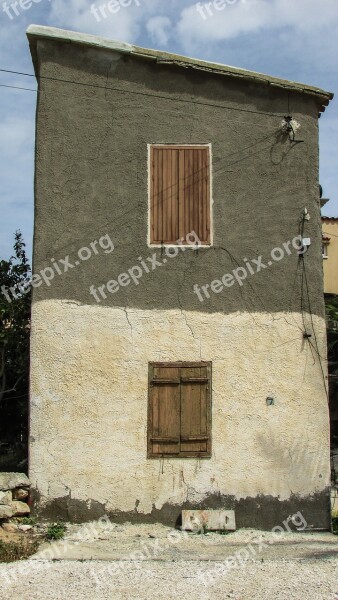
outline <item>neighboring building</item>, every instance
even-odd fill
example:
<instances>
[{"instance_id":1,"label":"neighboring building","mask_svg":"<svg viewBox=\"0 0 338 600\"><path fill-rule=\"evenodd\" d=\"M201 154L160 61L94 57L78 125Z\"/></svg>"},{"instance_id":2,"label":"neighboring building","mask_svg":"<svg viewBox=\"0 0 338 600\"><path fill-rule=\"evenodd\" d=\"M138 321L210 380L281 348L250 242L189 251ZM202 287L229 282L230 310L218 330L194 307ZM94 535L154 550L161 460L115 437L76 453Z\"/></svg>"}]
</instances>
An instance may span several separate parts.
<instances>
[{"instance_id":1,"label":"neighboring building","mask_svg":"<svg viewBox=\"0 0 338 600\"><path fill-rule=\"evenodd\" d=\"M324 270L324 290L326 294L338 294L338 217L328 217L322 216L323 240L323 248Z\"/></svg>"},{"instance_id":2,"label":"neighboring building","mask_svg":"<svg viewBox=\"0 0 338 600\"><path fill-rule=\"evenodd\" d=\"M310 527L330 527L329 422L325 373L326 333L324 312L318 165L318 117L333 95L315 88L243 70L46 27L30 26L28 34L39 90L37 115L34 258L34 273L44 275L35 277L32 309L30 478L35 489L36 508L46 515L81 521L107 514L114 519L177 522L182 508L235 508L238 526L272 528L300 510ZM306 255L298 255L300 222L303 236L312 239ZM288 121L302 125L294 140ZM282 124L282 120L290 105L293 114Z\"/></svg>"}]
</instances>

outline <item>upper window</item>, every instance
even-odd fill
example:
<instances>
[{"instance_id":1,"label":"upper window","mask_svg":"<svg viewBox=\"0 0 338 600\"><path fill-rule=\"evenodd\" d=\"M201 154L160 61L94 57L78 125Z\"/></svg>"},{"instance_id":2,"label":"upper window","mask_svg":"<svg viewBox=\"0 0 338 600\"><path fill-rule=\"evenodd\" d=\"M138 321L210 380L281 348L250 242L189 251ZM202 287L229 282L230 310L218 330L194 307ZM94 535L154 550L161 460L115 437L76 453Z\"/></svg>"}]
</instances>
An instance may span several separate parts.
<instances>
[{"instance_id":1,"label":"upper window","mask_svg":"<svg viewBox=\"0 0 338 600\"><path fill-rule=\"evenodd\" d=\"M210 166L210 146L203 146L151 145L150 150L150 244L173 244L184 243L190 233L195 232L202 245L211 245L211 224L210 189L211 185Z\"/></svg>"},{"instance_id":2,"label":"upper window","mask_svg":"<svg viewBox=\"0 0 338 600\"><path fill-rule=\"evenodd\" d=\"M149 396L148 419L148 458L175 457L211 457L211 363L203 362L199 363L149 363Z\"/></svg>"}]
</instances>

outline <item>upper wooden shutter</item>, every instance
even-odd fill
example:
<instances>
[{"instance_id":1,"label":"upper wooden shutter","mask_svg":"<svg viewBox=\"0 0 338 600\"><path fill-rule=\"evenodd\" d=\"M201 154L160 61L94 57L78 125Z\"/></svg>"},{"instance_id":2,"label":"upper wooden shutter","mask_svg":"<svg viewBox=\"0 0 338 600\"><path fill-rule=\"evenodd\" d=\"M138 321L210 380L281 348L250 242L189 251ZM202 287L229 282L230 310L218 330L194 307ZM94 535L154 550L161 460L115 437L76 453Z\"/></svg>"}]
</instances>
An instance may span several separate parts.
<instances>
[{"instance_id":1,"label":"upper wooden shutter","mask_svg":"<svg viewBox=\"0 0 338 600\"><path fill-rule=\"evenodd\" d=\"M175 457L211 457L211 363L151 363L149 367L149 397L148 420L148 457L170 456Z\"/></svg>"},{"instance_id":2,"label":"upper wooden shutter","mask_svg":"<svg viewBox=\"0 0 338 600\"><path fill-rule=\"evenodd\" d=\"M161 146L153 145L151 149L151 243L161 244L166 243L175 244L180 238L185 240L189 233L195 232L203 245L210 245L210 151L208 146Z\"/></svg>"}]
</instances>

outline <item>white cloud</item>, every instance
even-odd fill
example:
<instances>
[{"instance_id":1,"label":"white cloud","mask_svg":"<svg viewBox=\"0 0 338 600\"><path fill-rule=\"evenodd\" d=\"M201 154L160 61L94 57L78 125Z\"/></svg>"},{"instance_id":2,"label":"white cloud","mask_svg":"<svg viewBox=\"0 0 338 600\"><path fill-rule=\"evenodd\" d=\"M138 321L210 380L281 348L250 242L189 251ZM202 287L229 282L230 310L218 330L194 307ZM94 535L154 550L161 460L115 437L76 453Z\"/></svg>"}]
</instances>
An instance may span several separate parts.
<instances>
[{"instance_id":1,"label":"white cloud","mask_svg":"<svg viewBox=\"0 0 338 600\"><path fill-rule=\"evenodd\" d=\"M172 33L172 25L171 21L169 17L161 16L155 16L150 19L147 24L147 30L150 35L152 40L157 44L163 46L167 46L169 40Z\"/></svg>"},{"instance_id":2,"label":"white cloud","mask_svg":"<svg viewBox=\"0 0 338 600\"><path fill-rule=\"evenodd\" d=\"M294 34L305 33L318 36L321 29L329 27L338 29L338 6L336 0L269 0L242 0L229 4L227 0L222 10L217 10L215 6L211 6L211 16L205 7L202 14L197 9L197 2L183 9L177 25L177 31L183 46L190 49L199 44L201 40L207 40L211 43L224 40L229 40L245 34L251 34L266 30L272 31L286 27L292 29ZM200 6L204 7L204 3L200 2Z\"/></svg>"},{"instance_id":3,"label":"white cloud","mask_svg":"<svg viewBox=\"0 0 338 600\"><path fill-rule=\"evenodd\" d=\"M142 0L137 1L133 0L132 4L128 7L119 6L117 12L111 13L107 7L108 2L88 0L54 0L48 18L49 23L53 26L80 31L114 39L131 42L136 40L140 32L140 28L139 24L143 17ZM96 14L92 7L96 7Z\"/></svg>"}]
</instances>

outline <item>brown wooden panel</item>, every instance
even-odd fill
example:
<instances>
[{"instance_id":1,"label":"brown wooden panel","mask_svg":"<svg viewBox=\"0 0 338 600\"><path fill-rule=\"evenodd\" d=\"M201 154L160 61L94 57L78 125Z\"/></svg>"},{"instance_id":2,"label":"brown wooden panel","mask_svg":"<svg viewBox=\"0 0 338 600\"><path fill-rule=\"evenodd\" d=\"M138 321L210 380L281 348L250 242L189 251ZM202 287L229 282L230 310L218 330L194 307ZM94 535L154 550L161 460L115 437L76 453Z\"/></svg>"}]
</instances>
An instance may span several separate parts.
<instances>
[{"instance_id":1,"label":"brown wooden panel","mask_svg":"<svg viewBox=\"0 0 338 600\"><path fill-rule=\"evenodd\" d=\"M169 150L161 150L162 156L162 211L162 231L161 242L165 243L167 240L168 208L168 197L170 185L169 163L168 156Z\"/></svg>"},{"instance_id":2,"label":"brown wooden panel","mask_svg":"<svg viewBox=\"0 0 338 600\"><path fill-rule=\"evenodd\" d=\"M154 367L150 365L149 374L149 384L150 388L149 397L149 411L150 415L148 421L148 455L152 456L157 455L179 455L180 424L180 399L179 368ZM173 381L165 383L168 379Z\"/></svg>"},{"instance_id":3,"label":"brown wooden panel","mask_svg":"<svg viewBox=\"0 0 338 600\"><path fill-rule=\"evenodd\" d=\"M201 377L201 367L194 368L181 368L181 375L182 380L181 391L181 443L180 450L183 452L206 452L206 442L198 439L202 434L206 434L206 431L202 431L201 419L202 417L201 399L202 395L202 387L206 385L195 380ZM204 410L206 408L204 404Z\"/></svg>"},{"instance_id":4,"label":"brown wooden panel","mask_svg":"<svg viewBox=\"0 0 338 600\"><path fill-rule=\"evenodd\" d=\"M210 244L210 153L208 147L196 146L155 146L151 146L151 201L150 205L151 215L151 243L175 243L180 238L186 238L187 234L195 231L202 243Z\"/></svg>"},{"instance_id":5,"label":"brown wooden panel","mask_svg":"<svg viewBox=\"0 0 338 600\"><path fill-rule=\"evenodd\" d=\"M190 153L187 149L184 152L184 217L183 236L185 239L189 232L190 222L190 189L189 184L190 178L189 163L189 159Z\"/></svg>"},{"instance_id":6,"label":"brown wooden panel","mask_svg":"<svg viewBox=\"0 0 338 600\"><path fill-rule=\"evenodd\" d=\"M185 233L184 235L185 229L185 153L182 148L179 152L179 179L178 202L179 212L178 216L179 224L179 239L185 238Z\"/></svg>"},{"instance_id":7,"label":"brown wooden panel","mask_svg":"<svg viewBox=\"0 0 338 600\"><path fill-rule=\"evenodd\" d=\"M160 244L163 236L163 150L155 148L157 149L153 149L153 158L154 156L153 165L154 165L153 178L154 183L152 191L153 207L152 215L153 223L153 237L151 241Z\"/></svg>"},{"instance_id":8,"label":"brown wooden panel","mask_svg":"<svg viewBox=\"0 0 338 600\"><path fill-rule=\"evenodd\" d=\"M173 242L177 242L179 238L179 224L178 220L179 206L178 208L179 200L178 194L179 182L179 172L178 168L179 164L179 150L171 150L171 171L172 177L171 200L171 233L170 237Z\"/></svg>"},{"instance_id":9,"label":"brown wooden panel","mask_svg":"<svg viewBox=\"0 0 338 600\"><path fill-rule=\"evenodd\" d=\"M210 157L209 152L205 151L203 153L203 180L204 184L203 193L203 211L205 214L205 228L203 234L203 242L210 244L210 233L211 229L210 218Z\"/></svg>"},{"instance_id":10,"label":"brown wooden panel","mask_svg":"<svg viewBox=\"0 0 338 600\"><path fill-rule=\"evenodd\" d=\"M159 154L158 149L151 147L150 155L151 169L151 196L150 200L151 220L151 241L152 241L158 238L158 156Z\"/></svg>"},{"instance_id":11,"label":"brown wooden panel","mask_svg":"<svg viewBox=\"0 0 338 600\"><path fill-rule=\"evenodd\" d=\"M190 148L180 149L179 160L179 237L185 237L194 230L204 245L210 243L210 171L209 148Z\"/></svg>"},{"instance_id":12,"label":"brown wooden panel","mask_svg":"<svg viewBox=\"0 0 338 600\"><path fill-rule=\"evenodd\" d=\"M177 148L157 147L152 146L151 151L151 197L150 207L151 213L151 242L159 244L164 243L174 243L178 240L179 234L179 169L179 151Z\"/></svg>"},{"instance_id":13,"label":"brown wooden panel","mask_svg":"<svg viewBox=\"0 0 338 600\"><path fill-rule=\"evenodd\" d=\"M197 233L200 240L203 240L203 150L198 150L198 229Z\"/></svg>"},{"instance_id":14,"label":"brown wooden panel","mask_svg":"<svg viewBox=\"0 0 338 600\"><path fill-rule=\"evenodd\" d=\"M180 362L182 363L149 363L149 398L148 421L148 457L153 458L164 456L173 457L192 457L197 456L206 458L211 456L211 363L202 362L198 363Z\"/></svg>"}]
</instances>

